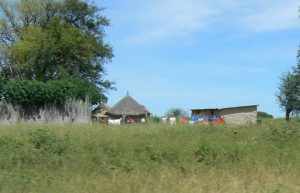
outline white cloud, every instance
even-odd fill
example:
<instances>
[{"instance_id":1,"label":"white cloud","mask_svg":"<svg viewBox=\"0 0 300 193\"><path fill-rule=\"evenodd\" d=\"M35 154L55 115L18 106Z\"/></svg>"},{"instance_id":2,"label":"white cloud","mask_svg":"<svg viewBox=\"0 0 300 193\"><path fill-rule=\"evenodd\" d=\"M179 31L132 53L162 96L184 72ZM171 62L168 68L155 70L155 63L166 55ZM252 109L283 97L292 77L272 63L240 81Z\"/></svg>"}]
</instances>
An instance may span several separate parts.
<instances>
[{"instance_id":1,"label":"white cloud","mask_svg":"<svg viewBox=\"0 0 300 193\"><path fill-rule=\"evenodd\" d=\"M209 23L209 18L214 15L217 14L215 9L213 9L204 2L195 0L163 0L157 1L153 0L151 7L143 11L141 17L138 17L138 31L129 38L130 41L137 42L143 42L154 39L160 39L186 36L191 33L201 30Z\"/></svg>"},{"instance_id":2,"label":"white cloud","mask_svg":"<svg viewBox=\"0 0 300 193\"><path fill-rule=\"evenodd\" d=\"M125 0L126 4L130 5L130 9L124 9L118 12L120 21L124 22L127 18L126 24L130 29L126 31L125 40L131 43L140 43L173 39L178 38L192 38L199 35L198 32L209 31L222 31L223 28L230 29L234 29L237 33L241 30L252 33L256 33L281 30L299 28L300 21L298 15L299 15L298 8L300 4L297 0L255 0L251 1L231 0L225 0L221 1L213 0L146 0L138 2L131 0Z\"/></svg>"},{"instance_id":3,"label":"white cloud","mask_svg":"<svg viewBox=\"0 0 300 193\"><path fill-rule=\"evenodd\" d=\"M253 10L248 14L250 15L245 16L240 19L240 24L248 29L252 31L259 32L279 30L282 30L299 27L298 7L300 3L295 1L291 2L285 1L280 2L282 3L274 3L269 2L270 4L262 8L257 10Z\"/></svg>"}]
</instances>

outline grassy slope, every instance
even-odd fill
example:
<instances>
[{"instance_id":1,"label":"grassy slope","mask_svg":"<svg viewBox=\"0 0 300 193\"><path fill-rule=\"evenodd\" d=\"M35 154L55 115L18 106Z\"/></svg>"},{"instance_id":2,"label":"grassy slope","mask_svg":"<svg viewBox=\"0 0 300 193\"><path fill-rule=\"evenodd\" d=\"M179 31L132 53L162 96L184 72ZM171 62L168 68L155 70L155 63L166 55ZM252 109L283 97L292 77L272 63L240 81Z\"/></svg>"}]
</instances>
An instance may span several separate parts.
<instances>
[{"instance_id":1,"label":"grassy slope","mask_svg":"<svg viewBox=\"0 0 300 193\"><path fill-rule=\"evenodd\" d=\"M149 193L158 192L185 192L221 193L266 192L270 193L291 192L300 192L300 120L295 120L288 123L278 121L263 121L261 125L238 126L178 126L173 127L166 125L135 125L114 127L106 126L107 127L84 125L51 125L25 124L9 126L1 126L0 131L0 192L42 192L61 193L114 192L118 193L141 192Z\"/></svg>"}]
</instances>

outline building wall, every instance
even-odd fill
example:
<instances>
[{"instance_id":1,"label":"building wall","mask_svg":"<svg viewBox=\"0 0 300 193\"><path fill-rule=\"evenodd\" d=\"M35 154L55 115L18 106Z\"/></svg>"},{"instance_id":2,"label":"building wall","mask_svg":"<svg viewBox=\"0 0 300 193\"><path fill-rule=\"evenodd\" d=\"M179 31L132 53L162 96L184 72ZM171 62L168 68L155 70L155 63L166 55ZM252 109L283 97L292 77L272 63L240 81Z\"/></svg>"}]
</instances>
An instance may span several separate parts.
<instances>
[{"instance_id":1,"label":"building wall","mask_svg":"<svg viewBox=\"0 0 300 193\"><path fill-rule=\"evenodd\" d=\"M225 120L225 123L234 124L243 124L256 123L257 121L257 106L249 106L245 107L241 107L227 108L221 110L221 113Z\"/></svg>"},{"instance_id":2,"label":"building wall","mask_svg":"<svg viewBox=\"0 0 300 193\"><path fill-rule=\"evenodd\" d=\"M220 112L220 110L216 109L208 109L204 110L192 110L192 116L201 116L205 115L205 116L209 117L213 115L221 115Z\"/></svg>"}]
</instances>

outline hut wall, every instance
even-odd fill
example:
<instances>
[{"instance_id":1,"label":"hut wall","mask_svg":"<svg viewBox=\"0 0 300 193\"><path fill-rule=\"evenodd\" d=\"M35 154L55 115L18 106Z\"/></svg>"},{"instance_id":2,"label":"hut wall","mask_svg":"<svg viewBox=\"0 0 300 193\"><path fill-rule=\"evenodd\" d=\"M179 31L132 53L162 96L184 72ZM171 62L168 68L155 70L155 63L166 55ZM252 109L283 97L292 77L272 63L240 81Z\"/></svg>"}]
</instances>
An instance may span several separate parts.
<instances>
[{"instance_id":1,"label":"hut wall","mask_svg":"<svg viewBox=\"0 0 300 193\"><path fill-rule=\"evenodd\" d=\"M256 123L257 121L257 106L247 106L249 107L244 107L226 108L221 110L221 113L224 118L226 123L233 124L243 124Z\"/></svg>"}]
</instances>

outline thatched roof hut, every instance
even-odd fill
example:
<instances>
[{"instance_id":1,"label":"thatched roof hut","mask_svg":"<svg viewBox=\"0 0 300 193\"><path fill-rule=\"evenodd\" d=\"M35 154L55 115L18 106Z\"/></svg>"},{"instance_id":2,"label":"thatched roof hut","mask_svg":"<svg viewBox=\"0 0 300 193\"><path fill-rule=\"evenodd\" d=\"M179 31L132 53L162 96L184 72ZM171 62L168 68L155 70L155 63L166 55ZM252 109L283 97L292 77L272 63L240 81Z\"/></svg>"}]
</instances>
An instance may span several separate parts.
<instances>
[{"instance_id":1,"label":"thatched roof hut","mask_svg":"<svg viewBox=\"0 0 300 193\"><path fill-rule=\"evenodd\" d=\"M108 110L112 108L106 103L102 102L101 101L101 105L100 103L96 108L92 110L92 116L95 117L105 117Z\"/></svg>"},{"instance_id":2,"label":"thatched roof hut","mask_svg":"<svg viewBox=\"0 0 300 193\"><path fill-rule=\"evenodd\" d=\"M140 105L140 104L128 94L115 105L110 109L108 110L106 114L111 117L122 117L141 118L147 118L151 113L142 105Z\"/></svg>"}]
</instances>

